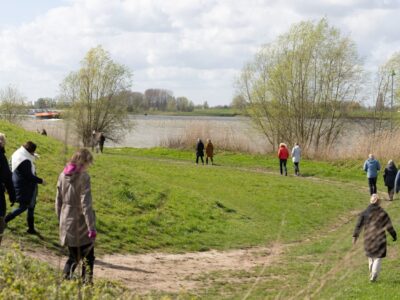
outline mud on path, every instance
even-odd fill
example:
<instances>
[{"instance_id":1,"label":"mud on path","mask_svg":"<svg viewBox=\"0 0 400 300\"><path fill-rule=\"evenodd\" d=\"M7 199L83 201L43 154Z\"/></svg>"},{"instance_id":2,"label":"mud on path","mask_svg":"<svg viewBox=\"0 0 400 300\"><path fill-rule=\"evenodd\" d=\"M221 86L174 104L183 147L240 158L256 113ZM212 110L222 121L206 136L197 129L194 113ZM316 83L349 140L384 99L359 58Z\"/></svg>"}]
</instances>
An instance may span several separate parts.
<instances>
[{"instance_id":1,"label":"mud on path","mask_svg":"<svg viewBox=\"0 0 400 300\"><path fill-rule=\"evenodd\" d=\"M268 266L278 261L284 251L284 246L276 244L269 247L257 247L246 249L242 249L223 251L218 251L214 250L203 252L198 252L179 254L152 253L148 254L130 255L119 254L96 257L95 266L95 278L101 278L119 281L135 293L144 294L154 291L170 292L175 293L182 291L193 291L207 287L205 282L201 280L201 277L215 271L247 271L258 266ZM47 250L42 251L38 249L32 251L26 252L27 255L48 263L61 271L67 258L65 257L60 257Z\"/></svg>"}]
</instances>

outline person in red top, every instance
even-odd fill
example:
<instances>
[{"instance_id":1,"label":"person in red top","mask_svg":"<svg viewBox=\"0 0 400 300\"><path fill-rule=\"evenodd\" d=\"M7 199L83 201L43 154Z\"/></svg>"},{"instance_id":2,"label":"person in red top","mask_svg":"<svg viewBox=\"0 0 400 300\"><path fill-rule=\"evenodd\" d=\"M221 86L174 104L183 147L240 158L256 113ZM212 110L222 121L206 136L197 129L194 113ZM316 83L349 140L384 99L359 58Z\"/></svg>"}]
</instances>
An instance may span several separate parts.
<instances>
[{"instance_id":1,"label":"person in red top","mask_svg":"<svg viewBox=\"0 0 400 300\"><path fill-rule=\"evenodd\" d=\"M289 156L289 152L287 147L285 143L280 143L278 153L278 157L280 161L280 174L283 175L283 169L285 173L285 176L287 176L287 169L286 164L287 166L287 160Z\"/></svg>"}]
</instances>

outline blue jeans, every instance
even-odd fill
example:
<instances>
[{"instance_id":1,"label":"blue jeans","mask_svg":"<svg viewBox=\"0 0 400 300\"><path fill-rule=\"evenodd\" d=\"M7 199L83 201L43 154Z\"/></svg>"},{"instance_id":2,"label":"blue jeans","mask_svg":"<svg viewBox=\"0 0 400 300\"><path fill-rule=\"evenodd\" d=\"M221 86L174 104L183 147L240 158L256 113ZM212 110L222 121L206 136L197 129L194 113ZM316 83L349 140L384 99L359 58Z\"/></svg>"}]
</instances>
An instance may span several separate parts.
<instances>
[{"instance_id":1,"label":"blue jeans","mask_svg":"<svg viewBox=\"0 0 400 300\"><path fill-rule=\"evenodd\" d=\"M34 230L34 211L36 203L37 190L37 186L36 189L34 193L30 204L19 204L19 207L15 209L5 217L5 222L7 223L12 220L16 217L21 214L25 211L28 210L27 217L27 221L29 230Z\"/></svg>"}]
</instances>

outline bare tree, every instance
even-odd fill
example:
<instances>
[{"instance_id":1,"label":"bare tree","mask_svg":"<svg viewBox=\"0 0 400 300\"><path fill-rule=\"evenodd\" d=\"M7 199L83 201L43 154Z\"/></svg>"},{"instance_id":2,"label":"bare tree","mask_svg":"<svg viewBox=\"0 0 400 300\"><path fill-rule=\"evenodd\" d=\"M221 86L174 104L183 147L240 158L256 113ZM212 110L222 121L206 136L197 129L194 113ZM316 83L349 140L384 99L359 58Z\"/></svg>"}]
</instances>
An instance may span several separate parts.
<instances>
[{"instance_id":1,"label":"bare tree","mask_svg":"<svg viewBox=\"0 0 400 300\"><path fill-rule=\"evenodd\" d=\"M338 30L329 26L327 20L323 19L316 23L310 22L303 22L293 25L287 33L279 37L275 42L265 45L243 69L237 84L239 94L243 96L248 104L247 109L254 122L274 147L281 141L301 143L305 149L310 148L317 150L322 146L329 146L333 144L343 129L343 118L347 102L355 101L362 77L361 64L353 42L348 37L342 37Z\"/></svg>"},{"instance_id":2,"label":"bare tree","mask_svg":"<svg viewBox=\"0 0 400 300\"><path fill-rule=\"evenodd\" d=\"M24 105L25 98L19 91L16 87L10 85L0 90L0 118L4 119L10 122L17 123L21 116L26 110L25 103Z\"/></svg>"},{"instance_id":3,"label":"bare tree","mask_svg":"<svg viewBox=\"0 0 400 300\"><path fill-rule=\"evenodd\" d=\"M118 141L123 135L133 124L129 120L128 115L128 94L124 93L131 85L131 72L124 66L113 61L108 53L100 46L90 49L81 63L81 67L78 71L70 73L64 80L61 85L62 96L63 100L72 104L70 116L75 126L78 135L85 146L89 146L91 143L93 130L103 132L109 140Z\"/></svg>"}]
</instances>

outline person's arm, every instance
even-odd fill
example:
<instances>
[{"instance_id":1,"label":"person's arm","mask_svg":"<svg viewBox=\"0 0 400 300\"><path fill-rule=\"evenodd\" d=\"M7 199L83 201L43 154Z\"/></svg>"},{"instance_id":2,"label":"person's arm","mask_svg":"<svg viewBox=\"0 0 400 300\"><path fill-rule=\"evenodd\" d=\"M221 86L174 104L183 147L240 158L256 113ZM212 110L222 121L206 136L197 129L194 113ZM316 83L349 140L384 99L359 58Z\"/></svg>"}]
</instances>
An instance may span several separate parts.
<instances>
[{"instance_id":1,"label":"person's arm","mask_svg":"<svg viewBox=\"0 0 400 300\"><path fill-rule=\"evenodd\" d=\"M368 169L368 165L366 160L364 163L363 169L366 173Z\"/></svg>"},{"instance_id":2,"label":"person's arm","mask_svg":"<svg viewBox=\"0 0 400 300\"><path fill-rule=\"evenodd\" d=\"M55 202L55 210L58 220L60 220L61 211L63 200L63 195L62 186L60 178L59 177L57 184L57 190Z\"/></svg>"},{"instance_id":3,"label":"person's arm","mask_svg":"<svg viewBox=\"0 0 400 300\"><path fill-rule=\"evenodd\" d=\"M394 189L396 193L398 193L400 188L400 181L399 183L400 177L400 171L398 171L395 178L395 185Z\"/></svg>"},{"instance_id":4,"label":"person's arm","mask_svg":"<svg viewBox=\"0 0 400 300\"><path fill-rule=\"evenodd\" d=\"M386 213L386 220L385 229L389 232L393 239L393 241L396 241L397 239L397 235L396 231L395 231L390 218Z\"/></svg>"},{"instance_id":5,"label":"person's arm","mask_svg":"<svg viewBox=\"0 0 400 300\"><path fill-rule=\"evenodd\" d=\"M353 244L355 244L358 238L363 226L364 226L364 221L365 217L363 212L359 217L354 230L353 235Z\"/></svg>"},{"instance_id":6,"label":"person's arm","mask_svg":"<svg viewBox=\"0 0 400 300\"><path fill-rule=\"evenodd\" d=\"M377 161L377 170L379 171L381 168L379 161Z\"/></svg>"},{"instance_id":7,"label":"person's arm","mask_svg":"<svg viewBox=\"0 0 400 300\"><path fill-rule=\"evenodd\" d=\"M86 224L88 228L88 231L96 231L95 220L95 214L92 206L92 202L91 187L90 178L88 174L83 174L84 181L83 186L80 197L81 198L81 202L82 212L84 216Z\"/></svg>"},{"instance_id":8,"label":"person's arm","mask_svg":"<svg viewBox=\"0 0 400 300\"><path fill-rule=\"evenodd\" d=\"M17 169L24 178L29 181L32 182L40 184L42 184L44 180L34 175L32 172L31 162L29 160L25 160L19 165Z\"/></svg>"}]
</instances>

